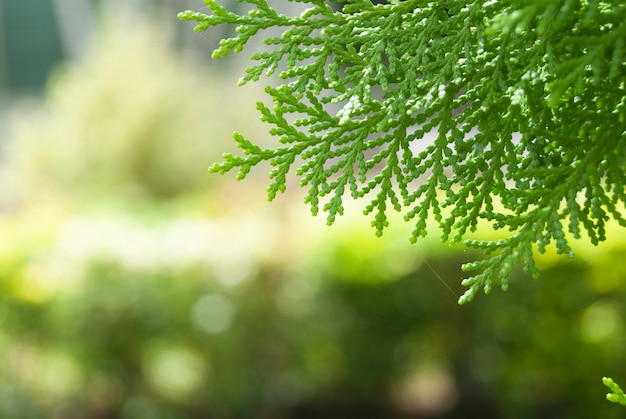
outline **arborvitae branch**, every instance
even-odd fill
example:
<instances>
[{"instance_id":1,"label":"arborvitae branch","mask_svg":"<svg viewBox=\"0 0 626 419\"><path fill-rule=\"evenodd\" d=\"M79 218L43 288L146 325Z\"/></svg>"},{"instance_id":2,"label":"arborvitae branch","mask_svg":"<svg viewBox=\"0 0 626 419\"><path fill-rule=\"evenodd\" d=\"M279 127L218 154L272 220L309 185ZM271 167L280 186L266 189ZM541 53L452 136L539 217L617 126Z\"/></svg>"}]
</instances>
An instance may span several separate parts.
<instances>
[{"instance_id":1,"label":"arborvitae branch","mask_svg":"<svg viewBox=\"0 0 626 419\"><path fill-rule=\"evenodd\" d=\"M294 171L308 190L306 200L315 215L321 207L331 223L344 212L343 196L371 199L365 210L379 236L387 225L388 208L405 212L405 219L414 223L413 240L426 235L427 218L432 217L441 227L443 241L460 242L485 219L512 235L500 241L465 240L466 245L496 254L489 260L466 264L463 269L483 271L462 282L469 288L460 302L470 301L481 288L488 293L496 282L506 290L511 269L522 261L526 272L537 277L532 251L544 252L548 244L554 243L558 252L573 256L565 234L578 238L584 230L594 244L606 239L606 223L611 217L626 227L623 211L626 179L626 6L620 1L551 0L530 2L504 1L441 1L405 0L377 6L366 0L350 0L337 12L322 0L304 2L313 6L296 17L278 13L264 0L246 0L254 9L242 16L228 11L215 0L204 0L211 13L181 12L180 19L197 21L197 32L222 24L237 25L237 36L222 41L212 56L219 57L242 50L249 39L266 28L284 27L283 35L264 39L269 50L252 55L257 64L249 68L240 83L255 81L280 69L281 86L266 89L274 105L258 105L263 120L273 126L271 132L284 145L275 149L261 149L239 134L234 135L245 156L226 155L223 162L212 166L209 171L223 173L235 169L241 179L258 163L267 159L274 167L270 174L269 199L285 189L287 173ZM427 143L424 137L432 132L435 142Z\"/></svg>"}]
</instances>

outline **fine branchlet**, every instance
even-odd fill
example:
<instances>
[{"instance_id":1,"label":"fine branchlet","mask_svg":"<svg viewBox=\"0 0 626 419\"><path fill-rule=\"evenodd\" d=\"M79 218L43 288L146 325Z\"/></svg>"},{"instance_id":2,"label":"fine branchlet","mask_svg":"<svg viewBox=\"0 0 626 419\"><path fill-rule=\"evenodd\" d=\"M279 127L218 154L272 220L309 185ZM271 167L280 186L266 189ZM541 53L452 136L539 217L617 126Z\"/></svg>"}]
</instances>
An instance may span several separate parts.
<instances>
[{"instance_id":1,"label":"fine branchlet","mask_svg":"<svg viewBox=\"0 0 626 419\"><path fill-rule=\"evenodd\" d=\"M611 392L606 395L606 399L614 403L617 403L623 406L626 406L626 395L618 384L611 378L607 377L603 377L602 381L603 381L604 385L608 387Z\"/></svg>"}]
</instances>

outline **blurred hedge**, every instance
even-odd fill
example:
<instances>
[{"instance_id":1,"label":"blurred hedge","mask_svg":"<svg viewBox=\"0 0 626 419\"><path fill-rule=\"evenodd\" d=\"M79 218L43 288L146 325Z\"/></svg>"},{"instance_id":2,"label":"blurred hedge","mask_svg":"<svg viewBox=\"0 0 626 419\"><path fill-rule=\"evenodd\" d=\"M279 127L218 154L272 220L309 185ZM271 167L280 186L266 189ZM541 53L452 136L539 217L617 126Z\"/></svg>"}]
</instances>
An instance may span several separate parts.
<instances>
[{"instance_id":1,"label":"blurred hedge","mask_svg":"<svg viewBox=\"0 0 626 419\"><path fill-rule=\"evenodd\" d=\"M5 216L2 225L0 284L2 292L2 335L0 341L0 416L6 418L197 418L322 418L345 417L618 418L622 413L617 406L604 402L600 375L624 376L624 290L622 285L599 292L593 289L602 270L626 270L623 244L610 247L616 257L604 265L583 258L548 268L540 284L518 277L512 289L462 307L418 255L424 255L434 270L453 287L461 275L457 268L466 255L407 245L400 231L381 240L365 238L356 226L313 232L301 227L307 215L292 209L280 216L257 214L241 220L226 215L210 219L186 214L147 220L114 214L66 218L40 233L27 226L40 222L34 214L22 218ZM383 269L387 262L401 256L404 268Z\"/></svg>"},{"instance_id":2,"label":"blurred hedge","mask_svg":"<svg viewBox=\"0 0 626 419\"><path fill-rule=\"evenodd\" d=\"M192 65L170 51L159 32L134 22L131 29L119 18L103 35L86 62L59 72L41 109L15 111L13 134L4 157L4 212L0 217L0 412L1 418L147 418L559 418L622 417L623 409L604 401L603 375L625 377L624 350L626 244L620 237L596 250L582 246L575 261L543 257L544 276L540 282L516 276L510 291L480 298L468 306L456 306L461 263L475 256L436 244L436 237L411 247L401 221L379 240L360 217L342 219L329 230L292 196L271 204L264 202L260 184L234 185L206 179L205 168L224 148L233 125L245 126L257 116L240 110L249 106L250 96L234 96L218 74L207 79L195 74Z\"/></svg>"},{"instance_id":3,"label":"blurred hedge","mask_svg":"<svg viewBox=\"0 0 626 419\"><path fill-rule=\"evenodd\" d=\"M108 13L89 51L81 62L60 67L48 85L46 97L42 104L24 102L13 110L10 127L12 141L4 147L8 159L5 174L15 196L3 197L24 200L63 199L84 205L94 201L99 205L106 199L130 203L152 202L176 199L185 194L199 193L208 186L213 178L207 174L207 165L231 147L231 132L236 128L252 132L263 132L253 105L261 94L253 88L234 89L236 80L227 78L213 70L198 66L185 51L173 52L176 46L168 35L168 27L150 25L137 16L120 13Z\"/></svg>"}]
</instances>

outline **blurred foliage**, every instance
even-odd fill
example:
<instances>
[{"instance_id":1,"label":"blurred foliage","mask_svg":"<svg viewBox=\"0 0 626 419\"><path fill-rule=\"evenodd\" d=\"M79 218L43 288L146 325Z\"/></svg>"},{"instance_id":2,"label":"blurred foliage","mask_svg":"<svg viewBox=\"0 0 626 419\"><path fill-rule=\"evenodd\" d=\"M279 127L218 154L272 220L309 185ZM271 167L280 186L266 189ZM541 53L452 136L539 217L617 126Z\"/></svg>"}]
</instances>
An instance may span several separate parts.
<instances>
[{"instance_id":1,"label":"blurred foliage","mask_svg":"<svg viewBox=\"0 0 626 419\"><path fill-rule=\"evenodd\" d=\"M470 256L438 248L410 246L401 231L363 243L358 223L344 225L336 231L302 228L308 216L289 204L283 214L255 213L242 220L227 214L210 218L191 212L146 219L116 214L66 217L43 231L30 228L46 218L37 215L3 217L0 250L0 271L2 335L0 339L0 416L4 418L333 418L366 417L405 418L557 418L622 417L618 406L604 402L597 378L599 371L624 376L625 287L620 283L604 283L598 272L626 270L624 243L611 247L616 257L603 263L583 259L546 268L542 284L514 279L511 291L470 306L457 307L456 301L431 268L458 293L459 264ZM402 264L393 268L389 261L399 256ZM605 290L595 293L593 284L603 284Z\"/></svg>"},{"instance_id":2,"label":"blurred foliage","mask_svg":"<svg viewBox=\"0 0 626 419\"><path fill-rule=\"evenodd\" d=\"M457 307L461 264L477 256L427 241L410 246L398 219L381 239L371 236L366 218L343 219L330 230L287 195L280 204L269 205L256 187L234 189L202 177L229 126L255 120L244 106L255 101L234 95L218 73L208 80L194 75L191 64L167 49L161 33L134 20L130 29L118 15L84 62L60 71L51 85L44 107L21 107L12 114L13 128L3 161L3 210L0 223L0 418L52 419L332 418L616 418L624 416L619 406L604 402L598 373L626 377L625 353L626 243L619 237L601 248L579 248L576 263L544 255L538 262L545 273L541 285L513 276L510 291L470 306Z\"/></svg>"},{"instance_id":3,"label":"blurred foliage","mask_svg":"<svg viewBox=\"0 0 626 419\"><path fill-rule=\"evenodd\" d=\"M49 195L56 200L61 196L83 204L104 198L152 202L174 199L206 188L210 181L206 173L208 163L220 155L235 125L242 124L253 129L260 124L252 112L254 89L234 92L213 73L199 68L182 53L172 53L172 42L165 27L151 27L136 16L111 14L83 62L60 68L51 82L43 105L22 104L14 112L11 129L13 140L4 154L9 155L7 171L15 197L23 200L44 198ZM245 110L248 102L252 102L250 113Z\"/></svg>"}]
</instances>

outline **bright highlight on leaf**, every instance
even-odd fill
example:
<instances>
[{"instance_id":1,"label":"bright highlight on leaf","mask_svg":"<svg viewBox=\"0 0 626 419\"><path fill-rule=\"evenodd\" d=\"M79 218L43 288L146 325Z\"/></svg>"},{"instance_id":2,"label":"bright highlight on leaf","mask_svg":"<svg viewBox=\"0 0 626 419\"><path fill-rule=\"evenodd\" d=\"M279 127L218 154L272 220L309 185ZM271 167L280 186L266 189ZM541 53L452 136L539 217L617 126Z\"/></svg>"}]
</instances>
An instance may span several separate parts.
<instances>
[{"instance_id":1,"label":"bright highlight on leaf","mask_svg":"<svg viewBox=\"0 0 626 419\"><path fill-rule=\"evenodd\" d=\"M463 270L480 272L462 282L468 289L459 302L469 302L480 289L489 292L495 284L507 290L512 269L521 262L526 273L538 277L532 251L543 252L552 242L559 253L574 256L565 234L580 238L584 231L595 245L606 238L606 222L612 218L625 227L626 177L626 5L621 1L546 0L542 1L440 1L406 0L374 5L370 0L350 0L338 12L325 0L296 1L312 6L297 16L282 15L264 0L244 0L254 8L244 15L229 12L215 0L204 0L211 13L183 12L178 17L197 22L196 31L219 25L237 25L237 36L222 40L213 57L240 52L251 38L267 28L283 28L282 35L264 38L267 49L252 56L256 63L245 71L241 84L278 72L282 85L266 88L273 105L258 104L258 109L281 145L274 149L261 149L238 133L234 136L244 156L224 155L224 161L209 168L217 174L238 169L237 179L243 179L252 167L265 160L272 164L268 198L284 191L288 173L295 173L308 191L306 199L313 213L326 212L329 225L342 213L345 196L368 199L365 214L371 214L377 235L383 234L389 209L403 212L406 221L413 223L412 241L425 236L429 217L439 223L443 241L460 242L494 255L489 259L464 265ZM511 234L500 241L464 240L477 226L482 219Z\"/></svg>"}]
</instances>

